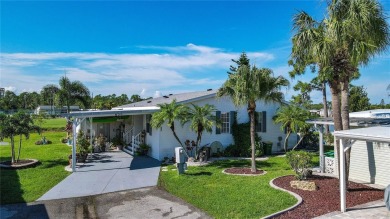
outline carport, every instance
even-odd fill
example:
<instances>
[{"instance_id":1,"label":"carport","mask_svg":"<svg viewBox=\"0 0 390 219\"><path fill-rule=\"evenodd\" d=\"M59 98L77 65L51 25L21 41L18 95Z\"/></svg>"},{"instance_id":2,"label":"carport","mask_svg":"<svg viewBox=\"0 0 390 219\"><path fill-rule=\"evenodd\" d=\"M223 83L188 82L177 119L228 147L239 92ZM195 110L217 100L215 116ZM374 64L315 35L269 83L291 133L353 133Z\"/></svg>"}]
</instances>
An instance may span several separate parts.
<instances>
[{"instance_id":1,"label":"carport","mask_svg":"<svg viewBox=\"0 0 390 219\"><path fill-rule=\"evenodd\" d=\"M342 156L339 156L340 160L340 165L339 169L340 177L340 204L341 212L346 212L346 170L345 157L345 153L348 149L352 147L353 143L358 140L369 142L375 142L378 144L382 144L390 147L390 126L377 126L373 127L354 129L338 131L334 132L335 139L340 141L340 148L338 153Z\"/></svg>"}]
</instances>

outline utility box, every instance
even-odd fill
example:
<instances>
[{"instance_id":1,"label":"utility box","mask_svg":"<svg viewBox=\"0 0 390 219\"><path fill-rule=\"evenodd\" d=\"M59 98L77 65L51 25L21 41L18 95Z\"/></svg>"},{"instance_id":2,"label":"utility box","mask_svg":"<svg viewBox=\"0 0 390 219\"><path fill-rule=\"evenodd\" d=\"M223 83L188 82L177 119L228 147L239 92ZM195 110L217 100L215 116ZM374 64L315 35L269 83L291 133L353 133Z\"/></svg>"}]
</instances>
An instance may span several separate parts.
<instances>
[{"instance_id":1,"label":"utility box","mask_svg":"<svg viewBox=\"0 0 390 219\"><path fill-rule=\"evenodd\" d=\"M175 150L176 163L185 163L185 154L182 147L176 147Z\"/></svg>"},{"instance_id":2,"label":"utility box","mask_svg":"<svg viewBox=\"0 0 390 219\"><path fill-rule=\"evenodd\" d=\"M183 150L185 150L181 147L176 147L175 150L176 163L178 171L179 174L183 174L185 170L186 155L185 154Z\"/></svg>"}]
</instances>

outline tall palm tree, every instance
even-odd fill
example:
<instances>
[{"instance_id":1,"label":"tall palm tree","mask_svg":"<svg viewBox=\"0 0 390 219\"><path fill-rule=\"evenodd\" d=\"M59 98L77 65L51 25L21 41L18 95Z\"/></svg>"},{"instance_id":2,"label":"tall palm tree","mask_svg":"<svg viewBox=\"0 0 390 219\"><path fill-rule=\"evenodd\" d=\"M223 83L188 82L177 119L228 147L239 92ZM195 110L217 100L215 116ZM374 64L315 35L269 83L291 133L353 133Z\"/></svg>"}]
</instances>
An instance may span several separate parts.
<instances>
[{"instance_id":1,"label":"tall palm tree","mask_svg":"<svg viewBox=\"0 0 390 219\"><path fill-rule=\"evenodd\" d=\"M41 91L41 96L43 97L43 101L46 102L48 102L50 104L51 108L50 114L54 113L53 112L54 98L57 93L58 93L59 89L57 85L52 84L48 84L43 87Z\"/></svg>"},{"instance_id":2,"label":"tall palm tree","mask_svg":"<svg viewBox=\"0 0 390 219\"><path fill-rule=\"evenodd\" d=\"M89 102L90 94L89 90L82 82L78 81L71 81L65 76L60 78L59 82L60 88L58 92L60 102L65 104L67 107L67 111L69 114L70 110L70 105L76 103L76 100L80 101L84 106L84 107L88 107L89 106Z\"/></svg>"},{"instance_id":3,"label":"tall palm tree","mask_svg":"<svg viewBox=\"0 0 390 219\"><path fill-rule=\"evenodd\" d=\"M250 119L250 132L251 140L252 158L251 171L256 172L255 155L255 120L256 100L263 100L266 102L273 101L278 102L282 102L283 98L283 94L279 91L281 86L288 86L289 84L288 80L281 76L277 77L273 77L273 73L271 69L263 68L259 69L254 66L242 65L234 72L228 75L228 79L217 92L218 97L228 95L232 98L233 102L236 106L247 104L247 109Z\"/></svg>"},{"instance_id":4,"label":"tall palm tree","mask_svg":"<svg viewBox=\"0 0 390 219\"><path fill-rule=\"evenodd\" d=\"M159 106L161 111L153 113L151 121L151 126L155 128L159 128L166 122L167 125L171 130L175 138L181 146L185 152L187 156L188 156L182 142L180 140L175 130L175 122L176 120L182 124L182 125L186 122L187 108L187 107L181 104L177 104L176 99L175 99L170 103L159 104L156 106Z\"/></svg>"},{"instance_id":5,"label":"tall palm tree","mask_svg":"<svg viewBox=\"0 0 390 219\"><path fill-rule=\"evenodd\" d=\"M296 32L293 38L292 61L295 70L302 72L305 66L315 63L320 66L319 74L325 77L329 83L332 96L332 105L335 130L349 129L349 118L348 95L350 80L355 77L358 70L358 65L367 65L373 56L385 50L390 41L389 30L382 7L378 1L374 0L332 0L329 4L327 9L328 15L324 20L317 22L305 12L301 12L294 16L294 29ZM349 158L350 152L347 152L347 179L348 177Z\"/></svg>"},{"instance_id":6,"label":"tall palm tree","mask_svg":"<svg viewBox=\"0 0 390 219\"><path fill-rule=\"evenodd\" d=\"M311 119L310 112L309 112L295 105L286 105L288 106L283 106L278 110L273 118L274 122L276 123L280 123L281 125L281 131L286 130L286 137L284 143L284 149L287 153L288 145L288 138L290 137L291 133L300 133L300 139L293 148L293 150L297 147L304 138L310 126L310 125L306 123L306 120Z\"/></svg>"},{"instance_id":7,"label":"tall palm tree","mask_svg":"<svg viewBox=\"0 0 390 219\"><path fill-rule=\"evenodd\" d=\"M190 128L197 133L196 147L195 152L195 157L197 160L198 156L198 146L200 146L201 141L203 132L206 131L210 133L211 133L216 120L216 118L213 114L216 110L216 108L212 105L207 104L203 106L199 106L192 104L192 108L189 108L188 111L187 119L191 121Z\"/></svg>"}]
</instances>

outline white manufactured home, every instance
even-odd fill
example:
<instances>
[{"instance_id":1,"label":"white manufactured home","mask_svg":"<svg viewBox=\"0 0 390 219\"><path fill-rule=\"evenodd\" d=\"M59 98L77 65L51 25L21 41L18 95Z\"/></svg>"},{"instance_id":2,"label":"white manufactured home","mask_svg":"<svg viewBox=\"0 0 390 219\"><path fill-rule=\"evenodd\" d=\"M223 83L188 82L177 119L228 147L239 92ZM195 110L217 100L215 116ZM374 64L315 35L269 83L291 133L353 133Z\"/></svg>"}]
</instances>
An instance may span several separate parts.
<instances>
[{"instance_id":1,"label":"white manufactured home","mask_svg":"<svg viewBox=\"0 0 390 219\"><path fill-rule=\"evenodd\" d=\"M175 99L180 104L192 104L200 106L207 104L214 105L216 109L215 115L223 122L220 128L214 127L211 133L203 133L201 146L218 140L225 147L234 143L231 128L234 116L238 123L245 123L249 121L246 104L237 108L233 103L230 97L226 97L216 98L216 91L210 89L205 91L176 94L172 94L165 96L116 107L111 110L74 112L67 115L76 119L83 130L93 138L101 134L108 139L112 139L116 136L121 137L127 146L126 150L132 154L140 143L146 143L152 147L148 155L156 159L161 160L165 157L172 157L174 154L174 148L179 146L170 129L167 125L163 125L160 129L152 128L149 124L153 113L159 111L158 104L169 103ZM272 118L280 105L279 103L265 103L262 101L256 101L256 110L259 117L256 131L263 141L269 141L273 143L272 150L275 152L282 149L282 141L285 137L285 133L280 130L280 125L273 122ZM196 133L190 130L188 123L182 126L177 121L175 128L178 136L183 143L186 140L196 140ZM289 137L289 145L292 146L297 142L296 134Z\"/></svg>"}]
</instances>

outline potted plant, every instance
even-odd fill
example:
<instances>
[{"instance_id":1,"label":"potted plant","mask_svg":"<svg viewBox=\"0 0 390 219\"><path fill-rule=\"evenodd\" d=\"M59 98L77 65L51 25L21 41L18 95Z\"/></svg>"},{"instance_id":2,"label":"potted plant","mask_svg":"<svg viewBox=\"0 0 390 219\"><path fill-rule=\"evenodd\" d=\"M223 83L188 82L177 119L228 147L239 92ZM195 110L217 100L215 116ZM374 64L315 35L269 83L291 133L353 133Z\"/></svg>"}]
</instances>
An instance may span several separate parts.
<instances>
[{"instance_id":1,"label":"potted plant","mask_svg":"<svg viewBox=\"0 0 390 219\"><path fill-rule=\"evenodd\" d=\"M147 155L151 147L147 144L143 143L141 144L140 144L138 149L137 150L138 154L142 156L143 156Z\"/></svg>"},{"instance_id":2,"label":"potted plant","mask_svg":"<svg viewBox=\"0 0 390 219\"><path fill-rule=\"evenodd\" d=\"M89 140L86 138L82 130L78 134L77 140L76 143L76 149L79 156L78 158L78 162L84 163L86 160L88 153L91 149Z\"/></svg>"},{"instance_id":3,"label":"potted plant","mask_svg":"<svg viewBox=\"0 0 390 219\"><path fill-rule=\"evenodd\" d=\"M121 138L117 136L112 139L112 144L120 150L124 149L123 148L123 144L124 144Z\"/></svg>"},{"instance_id":4,"label":"potted plant","mask_svg":"<svg viewBox=\"0 0 390 219\"><path fill-rule=\"evenodd\" d=\"M105 136L104 138L103 134L100 134L96 139L96 143L98 148L100 152L104 152L105 150L105 146L106 148L105 143Z\"/></svg>"}]
</instances>

